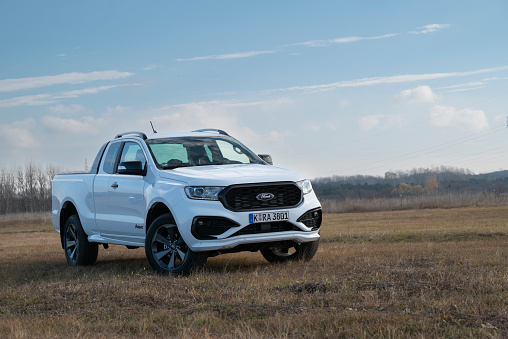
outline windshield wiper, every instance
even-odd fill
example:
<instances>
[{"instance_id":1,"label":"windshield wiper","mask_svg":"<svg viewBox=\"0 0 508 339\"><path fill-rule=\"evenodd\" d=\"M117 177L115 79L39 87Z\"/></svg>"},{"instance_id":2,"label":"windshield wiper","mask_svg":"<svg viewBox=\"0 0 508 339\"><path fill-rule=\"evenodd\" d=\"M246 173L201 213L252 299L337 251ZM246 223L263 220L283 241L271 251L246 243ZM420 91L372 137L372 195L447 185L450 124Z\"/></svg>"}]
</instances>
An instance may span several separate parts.
<instances>
[{"instance_id":1,"label":"windshield wiper","mask_svg":"<svg viewBox=\"0 0 508 339\"><path fill-rule=\"evenodd\" d=\"M169 169L173 169L183 167L189 167L192 165L186 164L180 164L178 165L170 165L162 166L162 169L166 170Z\"/></svg>"},{"instance_id":2,"label":"windshield wiper","mask_svg":"<svg viewBox=\"0 0 508 339\"><path fill-rule=\"evenodd\" d=\"M234 161L231 161L227 162L213 162L209 163L193 164L195 165L190 164L182 163L184 164L170 165L162 166L162 167L164 170L169 169L173 169L183 167L191 167L210 166L230 165L233 164L243 164L240 162Z\"/></svg>"}]
</instances>

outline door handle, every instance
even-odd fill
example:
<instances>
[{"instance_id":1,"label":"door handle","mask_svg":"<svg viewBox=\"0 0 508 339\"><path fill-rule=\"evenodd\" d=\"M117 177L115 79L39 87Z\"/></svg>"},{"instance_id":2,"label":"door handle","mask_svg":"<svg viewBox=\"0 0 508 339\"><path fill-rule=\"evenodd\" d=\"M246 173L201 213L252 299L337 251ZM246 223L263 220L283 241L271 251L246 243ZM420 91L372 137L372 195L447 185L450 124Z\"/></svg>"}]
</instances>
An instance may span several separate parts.
<instances>
[{"instance_id":1,"label":"door handle","mask_svg":"<svg viewBox=\"0 0 508 339\"><path fill-rule=\"evenodd\" d=\"M110 186L113 188L118 188L118 184L115 182Z\"/></svg>"}]
</instances>

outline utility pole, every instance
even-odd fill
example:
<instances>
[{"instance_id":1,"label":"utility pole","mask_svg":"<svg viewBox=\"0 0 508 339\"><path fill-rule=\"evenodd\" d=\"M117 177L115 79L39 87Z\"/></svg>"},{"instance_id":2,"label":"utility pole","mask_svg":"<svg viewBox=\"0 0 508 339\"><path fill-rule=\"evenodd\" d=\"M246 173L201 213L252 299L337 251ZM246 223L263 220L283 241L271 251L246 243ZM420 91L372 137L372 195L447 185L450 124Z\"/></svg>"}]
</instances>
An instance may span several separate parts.
<instances>
[{"instance_id":1,"label":"utility pole","mask_svg":"<svg viewBox=\"0 0 508 339\"><path fill-rule=\"evenodd\" d=\"M84 168L85 172L88 172L89 171L87 162L87 158L85 158L85 164Z\"/></svg>"}]
</instances>

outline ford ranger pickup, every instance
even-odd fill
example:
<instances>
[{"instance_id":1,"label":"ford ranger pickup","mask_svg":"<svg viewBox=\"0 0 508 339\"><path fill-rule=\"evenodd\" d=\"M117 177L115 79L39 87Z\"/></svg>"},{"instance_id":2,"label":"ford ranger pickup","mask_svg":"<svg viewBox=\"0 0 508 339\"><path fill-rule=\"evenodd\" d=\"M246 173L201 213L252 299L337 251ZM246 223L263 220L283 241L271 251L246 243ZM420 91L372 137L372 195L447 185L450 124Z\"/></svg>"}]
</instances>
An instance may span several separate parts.
<instances>
[{"instance_id":1,"label":"ford ranger pickup","mask_svg":"<svg viewBox=\"0 0 508 339\"><path fill-rule=\"evenodd\" d=\"M107 248L110 244L123 245L132 248L144 247L148 262L155 271L165 274L184 275L203 267L208 257L242 251L259 251L268 262L285 262L291 260L310 260L318 250L322 217L321 206L312 188L310 181L297 171L274 166L268 154L258 155L222 130L207 129L185 133L154 133L130 132L119 134L101 147L89 172L60 172L52 180L52 222L61 239L61 243L68 264L73 266L92 265L97 261L99 244Z\"/></svg>"}]
</instances>

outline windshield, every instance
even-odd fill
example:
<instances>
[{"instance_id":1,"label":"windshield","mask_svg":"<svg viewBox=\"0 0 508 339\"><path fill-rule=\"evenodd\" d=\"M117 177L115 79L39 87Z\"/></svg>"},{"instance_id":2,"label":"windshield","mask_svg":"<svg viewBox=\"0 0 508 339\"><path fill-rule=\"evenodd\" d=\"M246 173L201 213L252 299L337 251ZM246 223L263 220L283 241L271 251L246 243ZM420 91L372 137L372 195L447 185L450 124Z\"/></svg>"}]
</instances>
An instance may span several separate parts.
<instances>
[{"instance_id":1,"label":"windshield","mask_svg":"<svg viewBox=\"0 0 508 339\"><path fill-rule=\"evenodd\" d=\"M231 138L213 137L183 137L179 138L170 138L145 140L157 165L164 169L171 169L179 167L214 165L262 163L251 151L237 141Z\"/></svg>"}]
</instances>

